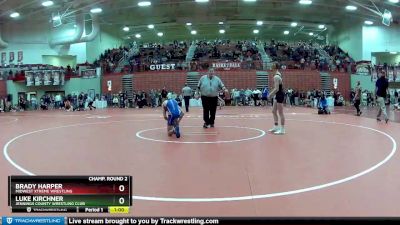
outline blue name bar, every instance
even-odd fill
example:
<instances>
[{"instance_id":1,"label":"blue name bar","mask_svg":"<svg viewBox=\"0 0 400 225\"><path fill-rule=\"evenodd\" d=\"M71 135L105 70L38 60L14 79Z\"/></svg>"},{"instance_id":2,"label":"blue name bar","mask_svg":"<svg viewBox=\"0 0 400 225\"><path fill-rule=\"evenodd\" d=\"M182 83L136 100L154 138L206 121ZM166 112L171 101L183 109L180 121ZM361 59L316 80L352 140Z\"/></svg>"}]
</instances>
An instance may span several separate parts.
<instances>
[{"instance_id":1,"label":"blue name bar","mask_svg":"<svg viewBox=\"0 0 400 225\"><path fill-rule=\"evenodd\" d=\"M63 217L2 217L2 225L38 225L45 224L60 225L64 225L65 223L65 218Z\"/></svg>"}]
</instances>

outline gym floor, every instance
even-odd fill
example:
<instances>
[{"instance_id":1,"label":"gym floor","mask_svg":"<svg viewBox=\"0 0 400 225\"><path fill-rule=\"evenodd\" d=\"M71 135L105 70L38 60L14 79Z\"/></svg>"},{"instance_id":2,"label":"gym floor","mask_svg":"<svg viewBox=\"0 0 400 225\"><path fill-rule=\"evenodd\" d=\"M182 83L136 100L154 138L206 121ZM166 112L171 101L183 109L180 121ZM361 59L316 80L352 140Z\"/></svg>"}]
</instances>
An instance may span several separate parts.
<instances>
[{"instance_id":1,"label":"gym floor","mask_svg":"<svg viewBox=\"0 0 400 225\"><path fill-rule=\"evenodd\" d=\"M166 124L160 109L109 109L83 112L43 111L0 114L0 144L3 148L3 154L0 160L0 214L12 215L7 205L7 175L132 175L134 201L130 216L245 216L292 217L305 216L318 217L399 216L400 209L397 205L400 200L400 157L396 152L400 137L399 113L390 111L391 122L387 124L375 120L376 109L364 109L364 115L356 118L353 108L338 108L330 115L318 115L315 109L292 107L285 108L287 122L285 135L278 136L267 133L273 124L271 108L237 107L227 107L217 111L216 128L202 129L202 110L194 107L181 121L182 138L168 137L166 133Z\"/></svg>"}]
</instances>

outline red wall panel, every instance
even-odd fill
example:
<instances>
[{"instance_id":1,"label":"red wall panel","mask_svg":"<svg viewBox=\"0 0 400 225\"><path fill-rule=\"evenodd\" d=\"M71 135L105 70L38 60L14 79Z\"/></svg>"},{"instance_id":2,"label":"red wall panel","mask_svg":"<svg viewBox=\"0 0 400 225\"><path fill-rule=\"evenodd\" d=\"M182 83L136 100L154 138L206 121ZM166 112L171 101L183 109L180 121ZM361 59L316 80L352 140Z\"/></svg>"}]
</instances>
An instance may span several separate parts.
<instances>
[{"instance_id":1,"label":"red wall panel","mask_svg":"<svg viewBox=\"0 0 400 225\"><path fill-rule=\"evenodd\" d=\"M0 97L5 97L7 95L6 80L0 80Z\"/></svg>"},{"instance_id":2,"label":"red wall panel","mask_svg":"<svg viewBox=\"0 0 400 225\"><path fill-rule=\"evenodd\" d=\"M167 90L171 90L175 92L180 93L186 81L187 73L185 72L145 72L139 73L134 74L134 90L143 90L147 92L151 89L161 89L165 86Z\"/></svg>"},{"instance_id":3,"label":"red wall panel","mask_svg":"<svg viewBox=\"0 0 400 225\"><path fill-rule=\"evenodd\" d=\"M122 76L120 75L106 75L102 77L101 90L103 94L114 94L119 93L122 89ZM108 90L107 82L110 81L112 82L112 89L113 90L109 91Z\"/></svg>"},{"instance_id":4,"label":"red wall panel","mask_svg":"<svg viewBox=\"0 0 400 225\"><path fill-rule=\"evenodd\" d=\"M284 70L279 72L281 72L283 79L284 90L285 89L291 88L293 89L301 91L306 91L310 90L317 89L317 90L321 88L320 81L320 76L318 71L312 70ZM274 71L269 71L269 86L271 89L273 85L273 81Z\"/></svg>"},{"instance_id":5,"label":"red wall panel","mask_svg":"<svg viewBox=\"0 0 400 225\"><path fill-rule=\"evenodd\" d=\"M151 89L160 89L165 86L168 90L172 90L179 93L186 82L187 72L177 71L179 72L149 72L135 73L133 77L133 84L134 90L143 90L147 92ZM320 78L319 72L315 70L281 70L285 89L290 88L301 91L305 91L315 89L321 89ZM216 73L221 79L228 89L239 88L237 89L256 88L256 70L249 71L217 71ZM102 81L102 93L117 93L122 89L122 75L104 75ZM331 73L331 78L338 78L338 90L348 101L350 93L350 75L346 73L334 72ZM269 71L269 85L272 89L273 81L273 71ZM107 81L112 80L112 92L107 91ZM1 92L1 82L0 84L0 94Z\"/></svg>"},{"instance_id":6,"label":"red wall panel","mask_svg":"<svg viewBox=\"0 0 400 225\"><path fill-rule=\"evenodd\" d=\"M338 86L337 91L340 92L343 97L348 101L350 100L351 84L351 78L350 74L342 72L332 72L330 73L332 80L332 85L331 87L333 91L333 79L336 78L338 79Z\"/></svg>"},{"instance_id":7,"label":"red wall panel","mask_svg":"<svg viewBox=\"0 0 400 225\"><path fill-rule=\"evenodd\" d=\"M255 88L256 86L256 72L255 70L253 71L217 71L216 74L220 77L226 88L230 90L234 88L240 89Z\"/></svg>"}]
</instances>

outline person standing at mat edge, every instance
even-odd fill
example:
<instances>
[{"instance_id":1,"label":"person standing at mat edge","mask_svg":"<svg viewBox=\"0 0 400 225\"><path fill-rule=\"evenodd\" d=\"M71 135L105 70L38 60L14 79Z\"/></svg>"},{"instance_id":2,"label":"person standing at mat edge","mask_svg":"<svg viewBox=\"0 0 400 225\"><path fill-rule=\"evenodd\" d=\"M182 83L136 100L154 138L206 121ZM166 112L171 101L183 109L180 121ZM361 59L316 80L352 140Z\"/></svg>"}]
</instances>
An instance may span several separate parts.
<instances>
[{"instance_id":1,"label":"person standing at mat edge","mask_svg":"<svg viewBox=\"0 0 400 225\"><path fill-rule=\"evenodd\" d=\"M382 113L383 113L385 120L386 124L387 123L389 119L388 118L386 110L385 100L387 95L387 92L389 84L388 81L385 76L385 71L382 71L381 74L380 78L376 81L376 87L375 91L377 100L377 104L379 108L377 117L377 121L381 121L380 117Z\"/></svg>"},{"instance_id":2,"label":"person standing at mat edge","mask_svg":"<svg viewBox=\"0 0 400 225\"><path fill-rule=\"evenodd\" d=\"M189 111L190 100L192 95L192 90L187 84L186 82L185 85L182 90L182 94L184 98L186 112L190 112Z\"/></svg>"},{"instance_id":3,"label":"person standing at mat edge","mask_svg":"<svg viewBox=\"0 0 400 225\"><path fill-rule=\"evenodd\" d=\"M214 127L215 118L218 101L219 90L224 90L227 96L229 93L225 87L223 83L219 77L214 74L215 73L213 68L210 68L207 75L203 75L200 79L198 84L198 88L200 92L202 101L203 111L204 128L209 128L207 126Z\"/></svg>"},{"instance_id":4,"label":"person standing at mat edge","mask_svg":"<svg viewBox=\"0 0 400 225\"><path fill-rule=\"evenodd\" d=\"M360 83L360 81L357 81L357 84L355 88L354 105L357 111L357 116L360 116L362 113L360 109L361 97L362 93L362 89Z\"/></svg>"},{"instance_id":5,"label":"person standing at mat edge","mask_svg":"<svg viewBox=\"0 0 400 225\"><path fill-rule=\"evenodd\" d=\"M276 70L274 78L274 87L272 91L270 93L268 98L273 98L274 96L273 103L273 107L272 111L274 119L274 127L268 131L274 134L281 135L285 134L285 127L284 129L285 122L285 118L283 112L283 104L285 96L283 89L283 83L282 79L281 74L278 70ZM281 126L279 128L278 123L278 111L281 122Z\"/></svg>"}]
</instances>

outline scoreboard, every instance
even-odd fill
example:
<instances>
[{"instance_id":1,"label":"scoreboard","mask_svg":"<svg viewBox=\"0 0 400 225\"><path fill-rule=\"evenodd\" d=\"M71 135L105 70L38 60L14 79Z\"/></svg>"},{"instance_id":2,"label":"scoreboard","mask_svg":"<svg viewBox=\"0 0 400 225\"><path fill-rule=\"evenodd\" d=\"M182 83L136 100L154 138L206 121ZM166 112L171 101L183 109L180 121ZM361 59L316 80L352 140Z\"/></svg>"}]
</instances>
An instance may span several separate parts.
<instances>
[{"instance_id":1,"label":"scoreboard","mask_svg":"<svg viewBox=\"0 0 400 225\"><path fill-rule=\"evenodd\" d=\"M128 213L130 206L132 206L132 176L8 176L8 206L11 207L12 212L19 213Z\"/></svg>"}]
</instances>

